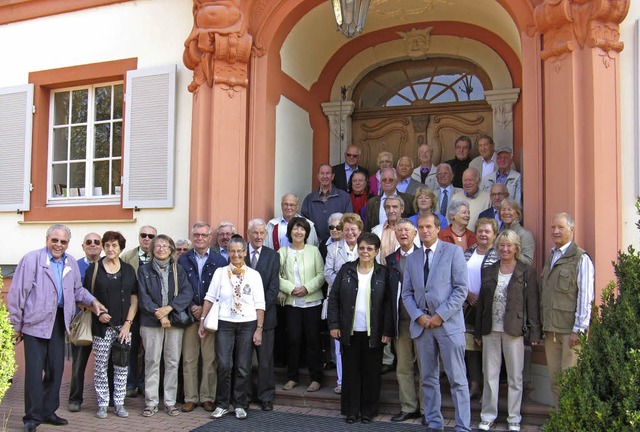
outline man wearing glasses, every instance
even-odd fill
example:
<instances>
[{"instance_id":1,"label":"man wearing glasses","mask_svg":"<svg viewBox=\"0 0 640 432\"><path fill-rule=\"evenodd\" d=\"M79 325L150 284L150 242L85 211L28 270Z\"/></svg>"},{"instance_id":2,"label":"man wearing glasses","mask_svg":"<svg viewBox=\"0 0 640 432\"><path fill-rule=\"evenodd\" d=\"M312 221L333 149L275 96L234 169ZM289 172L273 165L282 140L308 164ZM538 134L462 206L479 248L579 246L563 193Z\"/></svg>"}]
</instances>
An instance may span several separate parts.
<instances>
[{"instance_id":1,"label":"man wearing glasses","mask_svg":"<svg viewBox=\"0 0 640 432\"><path fill-rule=\"evenodd\" d=\"M106 308L91 295L83 286L76 260L66 253L71 236L70 228L57 224L51 226L47 231L45 248L29 252L18 263L8 297L9 318L14 330L14 344L24 340L25 366L25 414L23 418L25 431L34 431L42 423L61 426L68 424L67 420L60 417L55 413L59 406L60 396L60 388L64 366L65 334L75 313L76 303L92 306L94 313L108 312Z\"/></svg>"},{"instance_id":2,"label":"man wearing glasses","mask_svg":"<svg viewBox=\"0 0 640 432\"><path fill-rule=\"evenodd\" d=\"M139 356L143 350L140 349L140 314L137 314L133 321L131 328L132 337L131 341L130 360L127 381L126 397L136 397L138 392L144 395L144 361L139 361ZM156 228L148 225L140 228L139 233L139 246L125 253L120 256L121 260L133 266L137 274L140 266L147 263L151 260L150 246L153 239L157 234Z\"/></svg>"},{"instance_id":3,"label":"man wearing glasses","mask_svg":"<svg viewBox=\"0 0 640 432\"><path fill-rule=\"evenodd\" d=\"M229 255L227 252L227 247L231 239L236 233L236 229L233 223L225 221L219 223L216 230L216 234L217 244L211 248L214 252L222 256L225 260L227 265L229 262Z\"/></svg>"},{"instance_id":4,"label":"man wearing glasses","mask_svg":"<svg viewBox=\"0 0 640 432\"><path fill-rule=\"evenodd\" d=\"M69 396L69 404L68 408L70 412L80 412L83 401L83 395L84 379L86 367L92 349L92 345L84 346L78 346L71 344L72 362L72 371ZM96 233L89 233L84 238L82 248L85 254L85 257L77 261L82 281L84 279L85 271L91 263L98 261L103 249L100 235Z\"/></svg>"},{"instance_id":5,"label":"man wearing glasses","mask_svg":"<svg viewBox=\"0 0 640 432\"><path fill-rule=\"evenodd\" d=\"M344 153L345 163L332 166L334 175L333 183L335 187L346 191L352 173L357 170L364 172L367 179L369 176L368 172L365 168L358 165L359 157L361 153L360 148L354 145L350 145Z\"/></svg>"},{"instance_id":6,"label":"man wearing glasses","mask_svg":"<svg viewBox=\"0 0 640 432\"><path fill-rule=\"evenodd\" d=\"M383 224L387 219L386 211L384 206L387 198L395 195L401 197L405 203L405 207L402 213L402 217L409 217L415 213L412 203L413 199L411 195L397 191L398 178L395 170L391 168L382 169L380 183L381 181L382 194L371 198L367 201L366 210L365 231L370 232L376 225Z\"/></svg>"},{"instance_id":7,"label":"man wearing glasses","mask_svg":"<svg viewBox=\"0 0 640 432\"><path fill-rule=\"evenodd\" d=\"M180 257L178 263L182 266L193 289L193 298L190 305L191 310L197 322L184 329L182 348L184 387L184 395L185 403L182 408L182 412L192 412L200 403L205 411L212 412L214 408L217 380L215 357L215 332L206 332L205 337L201 339L198 335L199 321L201 317L203 301L215 272L218 268L223 267L227 264L227 260L210 249L213 231L209 223L199 221L194 224L191 231L192 242L194 247ZM199 383L198 363L200 355L202 355L202 371Z\"/></svg>"},{"instance_id":8,"label":"man wearing glasses","mask_svg":"<svg viewBox=\"0 0 640 432\"><path fill-rule=\"evenodd\" d=\"M282 196L281 205L282 215L269 220L266 226L267 233L264 241L264 245L277 251L282 247L289 246L290 243L286 236L288 222L294 217L302 217L298 212L299 208L299 202L297 196L292 193L288 193ZM309 236L306 243L317 247L319 242L313 221L307 219L311 228Z\"/></svg>"},{"instance_id":9,"label":"man wearing glasses","mask_svg":"<svg viewBox=\"0 0 640 432\"><path fill-rule=\"evenodd\" d=\"M498 224L498 228L501 229L502 227L502 222L499 215L500 211L500 205L503 200L509 197L509 193L506 186L500 183L496 183L491 186L490 192L490 196L492 207L484 211L479 214L478 219L483 218L492 218L496 220Z\"/></svg>"}]
</instances>

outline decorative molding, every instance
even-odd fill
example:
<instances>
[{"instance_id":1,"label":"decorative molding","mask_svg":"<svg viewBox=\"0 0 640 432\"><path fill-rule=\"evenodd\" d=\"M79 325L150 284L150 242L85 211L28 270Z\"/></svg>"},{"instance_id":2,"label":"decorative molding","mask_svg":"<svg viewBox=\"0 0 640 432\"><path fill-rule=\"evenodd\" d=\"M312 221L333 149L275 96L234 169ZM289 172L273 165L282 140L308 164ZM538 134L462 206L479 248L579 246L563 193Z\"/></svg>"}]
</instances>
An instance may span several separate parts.
<instances>
[{"instance_id":1,"label":"decorative molding","mask_svg":"<svg viewBox=\"0 0 640 432\"><path fill-rule=\"evenodd\" d=\"M235 0L193 0L193 8L194 22L193 28L185 43L185 49L183 55L183 60L186 67L194 71L194 78L188 88L190 92L195 92L203 83L212 88L214 84L221 84L236 92L236 87L248 87L248 63L252 53L252 36L247 32L248 27L242 12L238 7Z\"/></svg>"},{"instance_id":2,"label":"decorative molding","mask_svg":"<svg viewBox=\"0 0 640 432\"><path fill-rule=\"evenodd\" d=\"M536 25L536 30L543 34L545 48L541 53L541 58L545 60L571 52L580 47L599 48L607 52L621 52L624 46L620 39L619 25L627 15L630 5L630 0L545 0L534 9L534 18Z\"/></svg>"},{"instance_id":3,"label":"decorative molding","mask_svg":"<svg viewBox=\"0 0 640 432\"><path fill-rule=\"evenodd\" d=\"M485 93L485 98L488 104L492 107L493 117L493 129L492 136L498 147L507 146L513 148L514 137L513 122L513 106L518 100L520 91L517 87L512 89L506 89L487 91Z\"/></svg>"},{"instance_id":4,"label":"decorative molding","mask_svg":"<svg viewBox=\"0 0 640 432\"><path fill-rule=\"evenodd\" d=\"M348 100L344 101L332 102L326 102L321 104L323 112L329 120L330 134L330 151L331 163L339 163L341 156L352 141L352 125L351 116L355 108L355 102Z\"/></svg>"},{"instance_id":5,"label":"decorative molding","mask_svg":"<svg viewBox=\"0 0 640 432\"><path fill-rule=\"evenodd\" d=\"M87 9L109 5L128 2L133 0L71 0L67 1L35 0L0 0L0 25L66 13Z\"/></svg>"},{"instance_id":6,"label":"decorative molding","mask_svg":"<svg viewBox=\"0 0 640 432\"><path fill-rule=\"evenodd\" d=\"M417 59L426 57L430 47L430 34L434 27L429 27L425 29L416 29L414 28L407 32L398 32L397 34L403 38L408 56L413 59Z\"/></svg>"}]
</instances>

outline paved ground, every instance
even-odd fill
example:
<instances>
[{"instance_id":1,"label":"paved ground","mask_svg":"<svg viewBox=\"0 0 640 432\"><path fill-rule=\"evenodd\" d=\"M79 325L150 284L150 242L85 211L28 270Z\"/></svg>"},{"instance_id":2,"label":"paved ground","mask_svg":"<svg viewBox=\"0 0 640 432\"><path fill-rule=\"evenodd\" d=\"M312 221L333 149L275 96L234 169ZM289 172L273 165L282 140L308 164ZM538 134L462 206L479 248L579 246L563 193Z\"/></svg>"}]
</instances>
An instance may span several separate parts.
<instances>
[{"instance_id":1,"label":"paved ground","mask_svg":"<svg viewBox=\"0 0 640 432\"><path fill-rule=\"evenodd\" d=\"M142 396L125 400L125 406L131 416L127 419L120 419L110 412L107 419L101 420L94 417L97 406L93 383L92 374L88 373L85 383L84 403L82 413L69 413L67 409L71 361L67 361L60 395L61 404L57 414L69 420L69 425L62 427L57 427L46 425L39 426L37 431L48 432L103 431L125 431L129 432L156 431L170 432L175 431L189 431L210 422L209 414L200 407L190 413L183 413L176 417L171 417L161 411L151 418L145 418L140 415L144 405L144 400ZM19 369L14 379L13 384L0 406L0 416L4 419L6 431L22 431L22 416L24 412L23 394L24 390L24 357L22 349L23 344L19 344L16 348L16 355L19 362ZM279 411L335 417L340 415L338 411L279 405L276 398L274 409ZM540 432L538 426L523 426L522 432ZM390 421L390 415L378 416L377 421ZM506 424L500 424L496 430L502 431L506 429ZM455 426L454 420L447 420L446 426ZM414 420L413 423L419 424L421 420ZM260 409L256 406L252 405L251 409ZM345 431L350 430L345 423ZM250 432L260 432L258 429ZM91 362L88 368L93 367ZM305 427L301 424L301 430Z\"/></svg>"}]
</instances>

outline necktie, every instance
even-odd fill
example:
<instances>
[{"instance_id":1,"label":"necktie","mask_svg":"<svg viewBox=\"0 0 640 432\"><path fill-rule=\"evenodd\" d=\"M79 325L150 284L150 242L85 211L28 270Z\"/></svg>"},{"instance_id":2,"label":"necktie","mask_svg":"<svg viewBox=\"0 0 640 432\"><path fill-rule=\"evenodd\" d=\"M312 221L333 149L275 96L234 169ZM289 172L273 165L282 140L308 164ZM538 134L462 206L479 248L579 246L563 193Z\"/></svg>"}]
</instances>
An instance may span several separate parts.
<instances>
[{"instance_id":1,"label":"necktie","mask_svg":"<svg viewBox=\"0 0 640 432\"><path fill-rule=\"evenodd\" d=\"M251 262L251 266L254 270L256 268L258 259L258 251L256 250L254 250L252 254Z\"/></svg>"},{"instance_id":2,"label":"necktie","mask_svg":"<svg viewBox=\"0 0 640 432\"><path fill-rule=\"evenodd\" d=\"M443 191L443 195L440 210L440 214L445 215L446 217L446 213L448 204L448 192L445 188Z\"/></svg>"},{"instance_id":3,"label":"necktie","mask_svg":"<svg viewBox=\"0 0 640 432\"><path fill-rule=\"evenodd\" d=\"M430 249L426 249L425 251L426 257L424 267L424 284L425 288L426 288L429 272L429 255Z\"/></svg>"}]
</instances>

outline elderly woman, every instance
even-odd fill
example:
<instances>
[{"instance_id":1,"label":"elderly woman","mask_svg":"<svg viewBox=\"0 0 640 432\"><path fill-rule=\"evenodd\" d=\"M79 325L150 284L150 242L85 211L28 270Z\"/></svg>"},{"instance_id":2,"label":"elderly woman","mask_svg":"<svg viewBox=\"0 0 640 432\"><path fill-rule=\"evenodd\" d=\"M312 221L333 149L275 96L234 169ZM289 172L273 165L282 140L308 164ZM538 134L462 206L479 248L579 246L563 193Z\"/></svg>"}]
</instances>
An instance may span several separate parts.
<instances>
[{"instance_id":1,"label":"elderly woman","mask_svg":"<svg viewBox=\"0 0 640 432\"><path fill-rule=\"evenodd\" d=\"M369 193L369 185L367 181L367 173L357 170L352 173L351 177L348 183L348 190L350 194L353 212L361 216L366 213L366 208L365 206L367 201L371 196Z\"/></svg>"},{"instance_id":2,"label":"elderly woman","mask_svg":"<svg viewBox=\"0 0 640 432\"><path fill-rule=\"evenodd\" d=\"M97 396L98 408L96 417L103 419L107 417L107 408L109 404L109 385L107 372L112 346L116 339L123 343L131 343L131 327L138 308L138 288L135 271L132 266L122 261L119 257L126 244L126 240L120 232L108 231L103 234L102 240L105 256L96 263L91 263L85 274L84 285L109 311L93 317L92 325L94 361L94 382ZM113 365L113 400L115 414L119 417L128 417L128 413L124 407L128 367Z\"/></svg>"},{"instance_id":3,"label":"elderly woman","mask_svg":"<svg viewBox=\"0 0 640 432\"><path fill-rule=\"evenodd\" d=\"M281 267L280 276L280 291L287 296L285 303L285 312L287 332L287 353L288 381L283 386L283 390L290 390L298 385L300 352L303 332L306 338L307 359L311 381L306 391L314 392L320 389L323 378L321 355L321 313L323 296L322 287L325 281L323 274L324 263L317 247L305 244L310 232L309 222L304 217L295 217L290 220L287 229L287 238L291 244L287 247L279 249Z\"/></svg>"},{"instance_id":4,"label":"elderly woman","mask_svg":"<svg viewBox=\"0 0 640 432\"><path fill-rule=\"evenodd\" d=\"M369 177L369 189L370 193L374 196L380 194L381 190L380 187L381 171L386 168L393 168L393 154L387 151L383 151L378 154L377 159L377 163L379 170L374 174Z\"/></svg>"},{"instance_id":5,"label":"elderly woman","mask_svg":"<svg viewBox=\"0 0 640 432\"><path fill-rule=\"evenodd\" d=\"M347 262L354 262L358 257L357 244L357 240L363 229L363 222L359 215L352 213L347 213L341 218L340 225L343 235L343 239L329 246L324 269L324 276L329 286L328 295L330 298L331 289L339 270ZM335 393L340 394L342 389L342 366L339 340L335 338L335 352L337 375L337 387L333 389Z\"/></svg>"},{"instance_id":6,"label":"elderly woman","mask_svg":"<svg viewBox=\"0 0 640 432\"><path fill-rule=\"evenodd\" d=\"M440 226L441 230L447 228L448 222L444 216L437 211L437 200L434 192L430 189L426 187L419 187L416 191L413 203L414 208L418 209L418 213L408 218L417 228L417 220L422 214L432 213L436 214L440 220Z\"/></svg>"},{"instance_id":7,"label":"elderly woman","mask_svg":"<svg viewBox=\"0 0 640 432\"><path fill-rule=\"evenodd\" d=\"M261 346L265 306L264 290L260 274L245 264L245 257L247 253L247 242L239 236L233 236L227 247L230 261L230 265L216 269L205 299L199 331L200 338L205 338L204 321L214 303L219 307L219 322L215 337L217 369L216 408L210 416L216 419L223 417L229 410L229 405L233 402L236 419L245 419L250 402L251 381L250 377L253 345Z\"/></svg>"},{"instance_id":8,"label":"elderly woman","mask_svg":"<svg viewBox=\"0 0 640 432\"><path fill-rule=\"evenodd\" d=\"M175 240L176 250L176 254L175 258L177 262L180 256L186 253L190 250L192 249L192 242L188 239L183 238L179 238Z\"/></svg>"},{"instance_id":9,"label":"elderly woman","mask_svg":"<svg viewBox=\"0 0 640 432\"><path fill-rule=\"evenodd\" d=\"M502 222L502 226L501 231L509 229L513 231L520 236L521 249L520 260L526 264L533 265L535 250L535 242L532 233L528 230L521 226L520 222L522 219L522 209L520 205L517 201L510 199L504 199L500 205L500 218Z\"/></svg>"},{"instance_id":10,"label":"elderly woman","mask_svg":"<svg viewBox=\"0 0 640 432\"><path fill-rule=\"evenodd\" d=\"M482 372L482 364L481 347L473 342L476 316L476 306L481 285L481 273L482 269L491 265L499 259L498 254L492 245L498 233L498 226L496 220L492 218L480 218L476 223L476 232L477 244L466 250L465 255L467 263L469 282L469 288L467 298L464 304L464 313L466 328L466 363L468 371L470 399L479 398L481 394Z\"/></svg>"},{"instance_id":11,"label":"elderly woman","mask_svg":"<svg viewBox=\"0 0 640 432\"><path fill-rule=\"evenodd\" d=\"M378 264L375 259L380 247L380 240L375 234L363 233L358 237L358 260L344 264L335 278L329 299L328 324L332 337L341 341L344 373L341 400L341 413L346 416L346 423L354 423L360 415L362 423L370 423L378 413L381 384L381 370L384 345L389 343L393 334L393 325L390 293L387 268Z\"/></svg>"},{"instance_id":12,"label":"elderly woman","mask_svg":"<svg viewBox=\"0 0 640 432\"><path fill-rule=\"evenodd\" d=\"M523 326L530 326L530 340L536 344L541 338L541 327L539 315L539 296L535 269L519 260L521 249L520 237L512 229L498 233L496 244L500 260L483 270L480 294L478 300L475 333L476 343L481 344L483 348L484 387L483 391L480 430L491 430L498 413L498 400L499 378L503 354L504 355L508 382L508 431L519 431L521 419L520 411L523 387L524 347Z\"/></svg>"},{"instance_id":13,"label":"elderly woman","mask_svg":"<svg viewBox=\"0 0 640 432\"><path fill-rule=\"evenodd\" d=\"M323 260L326 259L327 252L329 245L342 239L342 232L340 229L340 221L344 213L334 213L329 216L327 222L330 235L325 241L322 241L319 247L319 250Z\"/></svg>"},{"instance_id":14,"label":"elderly woman","mask_svg":"<svg viewBox=\"0 0 640 432\"><path fill-rule=\"evenodd\" d=\"M469 203L465 200L457 200L450 203L447 212L447 217L450 225L445 229L440 231L438 236L440 240L460 246L465 251L476 244L477 240L475 234L467 228L470 220Z\"/></svg>"},{"instance_id":15,"label":"elderly woman","mask_svg":"<svg viewBox=\"0 0 640 432\"><path fill-rule=\"evenodd\" d=\"M140 333L145 349L145 408L141 414L145 417L151 417L158 411L159 395L159 378L161 357L164 359L164 408L168 415L177 416L181 411L175 406L177 389L179 363L184 329L171 325L169 314L173 311L179 313L188 308L193 296L193 290L182 267L177 265L173 258L175 251L175 244L169 236L163 234L155 236L150 245L151 261L138 269L140 321Z\"/></svg>"}]
</instances>

